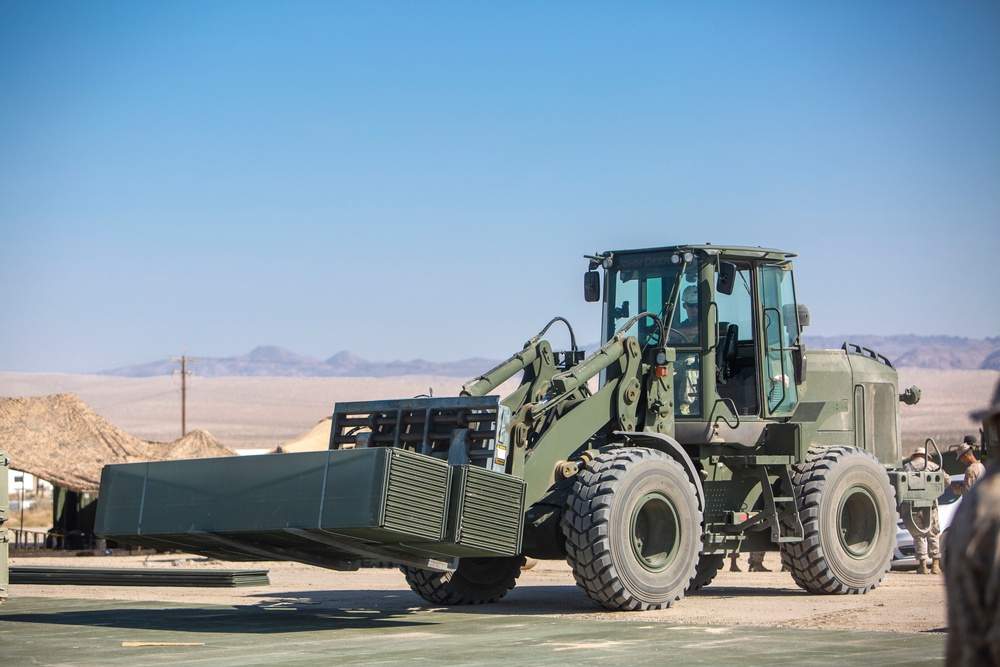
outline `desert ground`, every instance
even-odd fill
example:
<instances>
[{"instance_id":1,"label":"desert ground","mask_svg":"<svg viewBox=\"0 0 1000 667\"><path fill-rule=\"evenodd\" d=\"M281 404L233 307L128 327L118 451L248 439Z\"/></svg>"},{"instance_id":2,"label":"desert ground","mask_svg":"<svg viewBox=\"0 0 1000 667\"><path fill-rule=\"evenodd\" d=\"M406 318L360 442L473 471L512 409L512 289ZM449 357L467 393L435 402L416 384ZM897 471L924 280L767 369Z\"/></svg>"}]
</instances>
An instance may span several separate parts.
<instances>
[{"instance_id":1,"label":"desert ground","mask_svg":"<svg viewBox=\"0 0 1000 667\"><path fill-rule=\"evenodd\" d=\"M316 423L331 414L336 401L410 397L431 392L436 396L455 395L465 379L456 377L404 376L393 378L253 378L247 377L201 378L194 374L187 380L187 430L206 429L227 446L240 450L270 450L310 430ZM110 423L139 438L156 441L172 441L181 436L181 389L179 377L129 378L81 375L0 372L0 396L16 397L68 392L76 393ZM965 433L978 433L978 426L969 417L969 412L990 403L1000 372L977 370L946 371L914 368L899 369L901 389L915 384L922 389L922 400L915 406L901 405L901 425L904 453L908 453L932 436L941 448L957 443Z\"/></svg>"},{"instance_id":2,"label":"desert ground","mask_svg":"<svg viewBox=\"0 0 1000 667\"><path fill-rule=\"evenodd\" d=\"M672 608L645 612L609 612L599 609L575 584L568 564L560 561L541 561L523 572L515 588L499 603L477 607L482 613L715 626L755 626L911 633L940 632L946 627L945 587L941 575L918 575L911 571L890 571L880 586L864 595L809 595L796 586L788 573L781 573L778 553L767 553L765 563L770 573L749 573L744 555L741 573L728 572L728 562L711 585L678 601ZM402 573L393 568L364 568L355 572L338 572L296 563L274 562L252 563L224 563L181 554L157 554L149 556L75 557L12 557L11 566L268 569L271 586L238 588L197 588L11 585L10 598L30 597L177 602L195 604L322 609L375 610L381 612L404 613L432 608L409 590Z\"/></svg>"}]
</instances>

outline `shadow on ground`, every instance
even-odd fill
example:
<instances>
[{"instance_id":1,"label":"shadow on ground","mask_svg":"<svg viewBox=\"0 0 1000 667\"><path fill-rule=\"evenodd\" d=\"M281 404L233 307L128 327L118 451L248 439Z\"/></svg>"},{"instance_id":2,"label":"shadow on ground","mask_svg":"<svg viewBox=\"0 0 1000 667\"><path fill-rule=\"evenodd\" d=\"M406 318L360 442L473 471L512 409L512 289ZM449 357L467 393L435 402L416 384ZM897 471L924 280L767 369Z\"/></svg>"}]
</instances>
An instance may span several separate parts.
<instances>
[{"instance_id":1,"label":"shadow on ground","mask_svg":"<svg viewBox=\"0 0 1000 667\"><path fill-rule=\"evenodd\" d=\"M432 616L419 613L429 611L445 614L503 615L508 617L554 615L572 616L600 613L601 609L580 590L571 586L528 586L513 591L498 603L447 607L431 605L408 590L373 591L369 590L305 591L288 591L276 596L263 593L252 596L262 600L255 606L195 606L155 602L127 601L104 602L99 605L78 601L76 608L57 612L37 611L18 612L13 604L0 607L0 622L110 627L114 628L170 630L199 633L227 632L265 634L340 629L378 629L433 625ZM733 598L761 595L779 597L802 594L792 589L767 589L743 587L718 587L704 589L691 595L700 597Z\"/></svg>"},{"instance_id":2,"label":"shadow on ground","mask_svg":"<svg viewBox=\"0 0 1000 667\"><path fill-rule=\"evenodd\" d=\"M334 609L322 609L312 610L296 606L208 607L120 601L112 602L105 601L91 608L81 608L54 612L36 611L7 613L0 607L0 623L16 623L94 627L203 633L273 634L347 629L360 630L399 628L428 625L426 621L403 618L398 613L364 612Z\"/></svg>"}]
</instances>

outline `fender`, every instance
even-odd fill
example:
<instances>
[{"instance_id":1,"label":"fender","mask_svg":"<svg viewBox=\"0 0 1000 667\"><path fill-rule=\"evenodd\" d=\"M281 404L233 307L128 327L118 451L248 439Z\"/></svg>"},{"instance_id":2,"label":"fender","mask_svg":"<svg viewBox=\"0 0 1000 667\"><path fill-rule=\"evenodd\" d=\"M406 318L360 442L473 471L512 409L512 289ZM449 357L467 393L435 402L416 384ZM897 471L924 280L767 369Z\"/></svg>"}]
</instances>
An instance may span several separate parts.
<instances>
[{"instance_id":1,"label":"fender","mask_svg":"<svg viewBox=\"0 0 1000 667\"><path fill-rule=\"evenodd\" d=\"M614 435L624 437L626 441L648 446L668 454L682 465L696 489L697 500L701 511L705 511L704 492L701 477L692 460L679 442L669 436L658 433L615 431Z\"/></svg>"}]
</instances>

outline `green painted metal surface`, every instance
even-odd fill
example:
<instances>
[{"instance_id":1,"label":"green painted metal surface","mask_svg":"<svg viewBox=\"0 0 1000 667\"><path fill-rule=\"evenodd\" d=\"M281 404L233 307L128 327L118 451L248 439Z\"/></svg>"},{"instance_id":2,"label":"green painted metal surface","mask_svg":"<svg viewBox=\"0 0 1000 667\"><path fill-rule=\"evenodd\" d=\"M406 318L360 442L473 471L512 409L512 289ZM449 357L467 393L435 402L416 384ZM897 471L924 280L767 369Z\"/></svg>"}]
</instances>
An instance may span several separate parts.
<instances>
[{"instance_id":1,"label":"green painted metal surface","mask_svg":"<svg viewBox=\"0 0 1000 667\"><path fill-rule=\"evenodd\" d=\"M449 520L449 540L456 548L447 552L456 556L468 556L486 553L499 556L512 556L520 553L523 521L522 509L524 504L525 486L523 480L507 475L492 473L482 468L470 465L455 467L451 510Z\"/></svg>"},{"instance_id":2,"label":"green painted metal surface","mask_svg":"<svg viewBox=\"0 0 1000 667\"><path fill-rule=\"evenodd\" d=\"M104 537L150 547L179 546L199 553L256 558L267 548L302 550L320 557L359 557L349 546L351 541L403 542L409 540L440 540L444 537L451 471L446 462L397 449L377 448L367 449L108 466L104 470L96 533ZM333 545L298 535L293 530L344 541L339 550Z\"/></svg>"},{"instance_id":3,"label":"green painted metal surface","mask_svg":"<svg viewBox=\"0 0 1000 667\"><path fill-rule=\"evenodd\" d=\"M104 470L95 532L105 538L153 548L172 547L232 560L251 560L263 557L285 558L338 567L337 559L350 561L373 556L371 544L386 545L402 553L447 558L457 555L514 555L519 550L523 481L483 469L456 468L439 459L396 448L376 447L277 455L113 465ZM449 510L453 475L458 476L458 490L467 496Z\"/></svg>"},{"instance_id":4,"label":"green painted metal surface","mask_svg":"<svg viewBox=\"0 0 1000 667\"><path fill-rule=\"evenodd\" d=\"M108 586L225 587L266 586L270 584L267 570L196 569L191 568L116 568L30 566L16 566L10 568L11 583L15 585L65 585Z\"/></svg>"}]
</instances>

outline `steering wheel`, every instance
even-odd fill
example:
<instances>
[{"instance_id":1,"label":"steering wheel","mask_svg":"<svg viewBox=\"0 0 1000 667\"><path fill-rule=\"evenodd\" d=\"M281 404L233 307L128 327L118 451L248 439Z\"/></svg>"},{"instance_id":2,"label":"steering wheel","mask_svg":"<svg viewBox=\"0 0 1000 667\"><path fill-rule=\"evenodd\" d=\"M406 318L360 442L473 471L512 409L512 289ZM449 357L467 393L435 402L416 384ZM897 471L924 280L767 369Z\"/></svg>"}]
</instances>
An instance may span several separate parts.
<instances>
[{"instance_id":1,"label":"steering wheel","mask_svg":"<svg viewBox=\"0 0 1000 667\"><path fill-rule=\"evenodd\" d=\"M691 336L676 328L672 327L667 330L668 336L668 342L681 343L691 343ZM657 329L651 329L646 335L642 343L643 347L653 346L657 345L659 336Z\"/></svg>"},{"instance_id":2,"label":"steering wheel","mask_svg":"<svg viewBox=\"0 0 1000 667\"><path fill-rule=\"evenodd\" d=\"M691 337L687 334L680 330L676 328L670 327L668 335L668 341L687 343L691 342Z\"/></svg>"}]
</instances>

